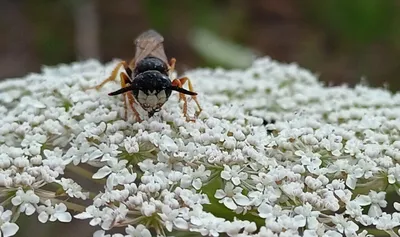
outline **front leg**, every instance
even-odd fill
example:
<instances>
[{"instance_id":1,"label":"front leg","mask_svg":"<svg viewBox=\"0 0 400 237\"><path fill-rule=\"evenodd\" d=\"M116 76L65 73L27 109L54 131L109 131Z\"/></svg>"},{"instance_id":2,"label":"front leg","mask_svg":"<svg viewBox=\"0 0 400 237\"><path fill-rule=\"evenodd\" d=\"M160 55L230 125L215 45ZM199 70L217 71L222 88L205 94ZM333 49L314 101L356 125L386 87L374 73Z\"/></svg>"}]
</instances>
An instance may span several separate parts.
<instances>
[{"instance_id":1,"label":"front leg","mask_svg":"<svg viewBox=\"0 0 400 237\"><path fill-rule=\"evenodd\" d=\"M122 72L120 73L121 81L121 86L122 88L116 91L109 93L110 96L121 94L123 94L124 106L124 118L126 121L127 117L127 99L134 114L136 121L141 122L142 120L140 117L140 115L136 109L135 109L134 105L136 102L131 91L131 82L130 78L124 73Z\"/></svg>"},{"instance_id":2,"label":"front leg","mask_svg":"<svg viewBox=\"0 0 400 237\"><path fill-rule=\"evenodd\" d=\"M185 116L187 121L192 121L195 119L189 118L189 117L187 113L187 100L184 94L188 94L189 94L196 103L197 107L198 107L198 111L196 112L196 116L200 114L202 110L202 109L199 102L198 101L196 95L198 94L194 93L193 87L189 78L187 77L181 77L183 78L175 79L172 82L172 86L175 86L179 88L183 88L183 86L187 81L188 83L189 91L186 91L186 93L184 91L180 91L179 94L179 100L183 100L184 102L183 108L183 112Z\"/></svg>"}]
</instances>

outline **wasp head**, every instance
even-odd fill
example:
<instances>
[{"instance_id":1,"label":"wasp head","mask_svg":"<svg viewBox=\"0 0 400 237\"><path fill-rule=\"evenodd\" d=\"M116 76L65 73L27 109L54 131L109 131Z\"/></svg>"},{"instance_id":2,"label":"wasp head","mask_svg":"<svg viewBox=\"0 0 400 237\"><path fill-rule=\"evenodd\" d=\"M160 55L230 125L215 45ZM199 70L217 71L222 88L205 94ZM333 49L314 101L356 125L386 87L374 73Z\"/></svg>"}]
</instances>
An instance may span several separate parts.
<instances>
[{"instance_id":1,"label":"wasp head","mask_svg":"<svg viewBox=\"0 0 400 237\"><path fill-rule=\"evenodd\" d=\"M192 92L176 86L173 86L168 76L156 70L149 70L139 74L133 79L132 84L127 87L121 89L111 93L108 95L116 95L131 91L135 99L145 111L147 111L150 117L160 110L161 108L171 95L172 90L182 93L190 95L196 95L196 93Z\"/></svg>"}]
</instances>

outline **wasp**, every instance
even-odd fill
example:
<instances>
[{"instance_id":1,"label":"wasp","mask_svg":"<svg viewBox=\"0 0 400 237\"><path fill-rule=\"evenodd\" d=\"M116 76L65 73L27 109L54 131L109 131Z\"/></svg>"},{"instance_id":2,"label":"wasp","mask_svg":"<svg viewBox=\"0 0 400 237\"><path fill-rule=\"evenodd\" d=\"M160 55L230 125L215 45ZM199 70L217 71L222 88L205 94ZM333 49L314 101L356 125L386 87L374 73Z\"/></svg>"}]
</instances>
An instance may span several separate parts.
<instances>
[{"instance_id":1,"label":"wasp","mask_svg":"<svg viewBox=\"0 0 400 237\"><path fill-rule=\"evenodd\" d=\"M137 37L135 41L135 57L131 60L129 64L125 61L119 62L114 69L109 77L95 87L89 88L98 90L111 81L115 81L119 76L121 80L121 89L107 94L113 96L123 94L125 114L125 120L127 117L127 103L129 104L137 121L142 121L140 115L134 105L138 103L148 114L150 118L157 112L161 110L161 108L168 99L173 91L179 92L179 100L184 102L183 107L183 112L187 121L193 121L194 119L189 117L187 113L187 99L185 95L191 96L197 105L198 109L196 115L200 113L202 109L196 97L197 93L193 91L193 87L189 78L185 77L177 78L171 81L172 75L175 68L176 58L171 58L169 63L163 45L164 39L160 34L153 30L148 30ZM189 90L184 89L183 86L187 81ZM124 70L121 72L121 66Z\"/></svg>"}]
</instances>

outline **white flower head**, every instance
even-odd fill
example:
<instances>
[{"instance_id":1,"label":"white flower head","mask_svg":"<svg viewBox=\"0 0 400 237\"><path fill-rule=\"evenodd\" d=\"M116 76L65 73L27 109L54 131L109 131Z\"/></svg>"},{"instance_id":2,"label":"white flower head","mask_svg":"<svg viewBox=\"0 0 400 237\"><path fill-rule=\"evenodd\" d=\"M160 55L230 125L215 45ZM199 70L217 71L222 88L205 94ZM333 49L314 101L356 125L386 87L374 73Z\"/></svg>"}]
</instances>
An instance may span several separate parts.
<instances>
[{"instance_id":1,"label":"white flower head","mask_svg":"<svg viewBox=\"0 0 400 237\"><path fill-rule=\"evenodd\" d=\"M184 74L191 79L182 86L199 94L195 97L173 92L159 112L150 117L132 98L131 90L120 96L106 96L111 92L120 89L119 83L108 83L98 90L87 90L111 74L118 62L103 65L93 60L52 67L44 67L41 73L29 75L21 79L0 81L0 196L5 197L0 208L0 230L2 236L13 236L19 228L14 222L22 214L31 215L37 212L40 222L58 221L71 222L71 211L82 210L75 218L89 220L89 224L103 229L93 235L115 237L165 235L177 231L189 235L193 232L206 236L345 236L367 236L364 226L396 236L400 221L400 205L395 201L392 209L387 207L389 197L394 199L399 195L398 184L400 180L400 148L399 135L400 95L381 88L370 88L364 85L331 87L320 83L316 76L294 64L282 64L267 58L260 58L245 70L203 69L189 71ZM195 115L196 102L201 104L202 112ZM142 121L136 121L132 107L137 110ZM119 64L116 81L125 69ZM187 121L184 112L193 117L195 121ZM114 233L125 228L125 233Z\"/></svg>"}]
</instances>

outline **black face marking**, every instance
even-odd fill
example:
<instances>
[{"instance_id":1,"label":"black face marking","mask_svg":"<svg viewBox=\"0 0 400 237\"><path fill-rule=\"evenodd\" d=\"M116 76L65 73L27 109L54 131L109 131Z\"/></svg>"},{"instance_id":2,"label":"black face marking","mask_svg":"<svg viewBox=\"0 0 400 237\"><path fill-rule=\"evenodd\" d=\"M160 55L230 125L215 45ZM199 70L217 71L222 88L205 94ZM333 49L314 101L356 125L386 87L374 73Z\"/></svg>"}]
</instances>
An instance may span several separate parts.
<instances>
[{"instance_id":1,"label":"black face marking","mask_svg":"<svg viewBox=\"0 0 400 237\"><path fill-rule=\"evenodd\" d=\"M167 101L172 92L171 87L171 82L169 77L159 72L160 71L151 70L138 74L134 79L131 86L133 95L142 108L148 112L151 116L156 112L158 112L163 104Z\"/></svg>"},{"instance_id":2,"label":"black face marking","mask_svg":"<svg viewBox=\"0 0 400 237\"><path fill-rule=\"evenodd\" d=\"M168 67L165 62L164 63L161 59L153 57L147 57L137 62L137 63L133 73L134 73L133 78L138 75L147 71L157 71L161 73L161 74L168 75Z\"/></svg>"}]
</instances>

